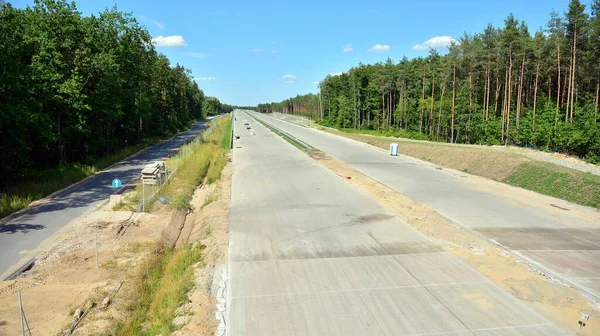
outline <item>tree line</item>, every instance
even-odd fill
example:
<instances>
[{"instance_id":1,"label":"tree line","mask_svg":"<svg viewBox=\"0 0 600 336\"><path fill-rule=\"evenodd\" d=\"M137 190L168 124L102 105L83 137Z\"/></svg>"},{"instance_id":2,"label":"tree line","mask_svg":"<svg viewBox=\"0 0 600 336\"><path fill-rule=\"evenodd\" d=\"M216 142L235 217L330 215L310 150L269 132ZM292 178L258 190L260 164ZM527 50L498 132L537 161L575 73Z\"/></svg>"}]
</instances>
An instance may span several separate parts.
<instances>
[{"instance_id":1,"label":"tree line","mask_svg":"<svg viewBox=\"0 0 600 336\"><path fill-rule=\"evenodd\" d=\"M448 52L443 55L432 49L427 57L409 59L405 57L395 64L392 60L371 65L360 64L339 75L329 76L319 83L320 92L291 98L278 103L259 104L259 111L275 111L304 114L322 123L341 128L374 129L401 136L454 143L531 146L564 152L584 157L593 162L600 162L600 130L598 124L600 81L600 0L592 0L589 13L579 0L571 0L564 15L552 12L546 27L540 28L532 34L526 23L517 19L511 14L505 19L503 28L489 24L482 33L465 34L449 46Z\"/></svg>"},{"instance_id":2,"label":"tree line","mask_svg":"<svg viewBox=\"0 0 600 336\"><path fill-rule=\"evenodd\" d=\"M0 186L27 178L35 172L43 169L74 162L92 162L121 148L139 143L149 138L168 135L187 128L193 119L203 119L207 115L220 113L232 107L220 103L217 98L207 98L192 77L190 71L178 64L172 66L166 56L157 52L146 29L129 14L120 12L114 7L96 15L84 16L78 11L75 4L60 0L36 0L33 6L21 10L8 4L0 1L0 130L2 137L0 144Z\"/></svg>"}]
</instances>

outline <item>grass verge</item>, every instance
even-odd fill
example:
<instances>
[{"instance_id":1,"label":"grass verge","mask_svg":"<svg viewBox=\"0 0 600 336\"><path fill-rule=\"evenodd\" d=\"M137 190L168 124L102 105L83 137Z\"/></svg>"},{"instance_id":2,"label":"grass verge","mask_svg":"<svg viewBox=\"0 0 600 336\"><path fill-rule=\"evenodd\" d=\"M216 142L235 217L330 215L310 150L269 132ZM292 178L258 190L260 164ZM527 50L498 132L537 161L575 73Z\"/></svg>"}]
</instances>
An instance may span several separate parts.
<instances>
[{"instance_id":1,"label":"grass verge","mask_svg":"<svg viewBox=\"0 0 600 336\"><path fill-rule=\"evenodd\" d=\"M233 141L233 132L232 134L233 127L233 119L230 115L229 120L225 134L228 136L223 137L221 145L222 148L227 149L231 149Z\"/></svg>"},{"instance_id":2,"label":"grass verge","mask_svg":"<svg viewBox=\"0 0 600 336\"><path fill-rule=\"evenodd\" d=\"M434 163L443 166L488 178L542 194L565 200L582 205L600 208L600 176L553 164L534 160L522 155L491 150L477 146L458 145L401 139L360 133L355 130L350 132L321 128L321 130L369 144L384 149L388 149L391 142L399 142L399 153Z\"/></svg>"},{"instance_id":3,"label":"grass verge","mask_svg":"<svg viewBox=\"0 0 600 336\"><path fill-rule=\"evenodd\" d=\"M206 184L211 184L220 178L222 170L227 162L228 142L226 141L230 134L229 128L231 123L231 117L224 117L217 120L213 131L206 137L204 142L201 142L190 148L190 154L176 171L171 179L163 188L160 193L163 196L169 201L169 207L173 209L189 209L191 200L194 192L198 185L206 179ZM170 162L168 166L172 166Z\"/></svg>"},{"instance_id":4,"label":"grass verge","mask_svg":"<svg viewBox=\"0 0 600 336\"><path fill-rule=\"evenodd\" d=\"M566 200L571 202L596 208L600 208L600 176L571 169L543 162L532 161L523 164L512 174L503 181L506 183L543 194Z\"/></svg>"},{"instance_id":5,"label":"grass verge","mask_svg":"<svg viewBox=\"0 0 600 336\"><path fill-rule=\"evenodd\" d=\"M154 138L145 141L139 144L127 147L112 154L96 160L92 163L88 164L70 164L51 169L45 170L37 173L27 181L12 187L7 188L0 193L0 219L28 206L33 202L51 194L96 173L113 164L120 161L161 140L160 138Z\"/></svg>"},{"instance_id":6,"label":"grass verge","mask_svg":"<svg viewBox=\"0 0 600 336\"><path fill-rule=\"evenodd\" d=\"M205 247L198 245L189 245L176 250L160 246L155 247L136 277L133 296L137 300L128 307L130 314L129 318L122 324L115 326L115 334L120 336L139 335L168 335L175 331L172 321L177 316L176 311L187 299L187 294L193 286L193 270L195 265L202 262L202 252Z\"/></svg>"}]
</instances>

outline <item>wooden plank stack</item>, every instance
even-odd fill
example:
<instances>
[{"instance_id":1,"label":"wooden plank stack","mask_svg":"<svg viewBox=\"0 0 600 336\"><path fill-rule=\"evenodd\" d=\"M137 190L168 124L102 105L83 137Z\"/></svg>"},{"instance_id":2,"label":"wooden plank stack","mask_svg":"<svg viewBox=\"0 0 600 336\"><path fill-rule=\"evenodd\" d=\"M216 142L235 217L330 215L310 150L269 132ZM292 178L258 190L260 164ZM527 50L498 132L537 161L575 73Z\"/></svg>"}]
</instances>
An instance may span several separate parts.
<instances>
[{"instance_id":1,"label":"wooden plank stack","mask_svg":"<svg viewBox=\"0 0 600 336\"><path fill-rule=\"evenodd\" d=\"M141 173L141 177L143 184L150 185L155 185L159 180L163 178L166 173L165 165L165 161L157 161L151 164L147 164Z\"/></svg>"}]
</instances>

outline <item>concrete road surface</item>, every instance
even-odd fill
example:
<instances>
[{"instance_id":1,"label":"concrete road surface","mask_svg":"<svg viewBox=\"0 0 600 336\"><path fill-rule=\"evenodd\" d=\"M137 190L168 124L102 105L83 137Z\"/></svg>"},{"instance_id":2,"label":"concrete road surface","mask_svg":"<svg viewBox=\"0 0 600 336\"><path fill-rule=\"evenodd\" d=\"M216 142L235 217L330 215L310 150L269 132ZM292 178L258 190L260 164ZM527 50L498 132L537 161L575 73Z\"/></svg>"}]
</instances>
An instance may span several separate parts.
<instances>
[{"instance_id":1,"label":"concrete road surface","mask_svg":"<svg viewBox=\"0 0 600 336\"><path fill-rule=\"evenodd\" d=\"M122 161L108 169L89 178L82 183L47 198L39 204L26 209L17 216L3 221L0 225L0 281L12 274L18 268L34 258L37 252L35 249L45 240L51 237L54 233L94 205L107 200L115 191L111 184L112 180L116 178L120 179L123 185L133 182L137 179L142 168L148 163L166 157L187 141L191 139L204 129L206 125L212 118L195 124L187 131L180 133L169 140L150 147L139 153Z\"/></svg>"},{"instance_id":2,"label":"concrete road surface","mask_svg":"<svg viewBox=\"0 0 600 336\"><path fill-rule=\"evenodd\" d=\"M561 335L565 334L543 317L513 297L451 254L442 251L440 247L334 174L248 116L236 111L235 133L242 137L234 142L230 227L228 301L226 323L228 335L268 336L275 335L341 335ZM248 119L254 135L242 125Z\"/></svg>"},{"instance_id":3,"label":"concrete road surface","mask_svg":"<svg viewBox=\"0 0 600 336\"><path fill-rule=\"evenodd\" d=\"M541 197L545 202L541 208L525 201L516 202L505 194L506 188L501 192L493 192L475 184L463 174L456 174L448 170L436 170L434 166L406 156L391 157L387 152L351 140L256 113L254 115L319 149L343 161L362 173L415 200L424 204L458 224L472 229L516 252L547 272L580 289L600 302L600 224L597 210L585 209L595 215L585 218L552 206L552 198ZM538 195L507 186L509 192L520 192L530 198ZM573 204L571 208L583 208Z\"/></svg>"}]
</instances>

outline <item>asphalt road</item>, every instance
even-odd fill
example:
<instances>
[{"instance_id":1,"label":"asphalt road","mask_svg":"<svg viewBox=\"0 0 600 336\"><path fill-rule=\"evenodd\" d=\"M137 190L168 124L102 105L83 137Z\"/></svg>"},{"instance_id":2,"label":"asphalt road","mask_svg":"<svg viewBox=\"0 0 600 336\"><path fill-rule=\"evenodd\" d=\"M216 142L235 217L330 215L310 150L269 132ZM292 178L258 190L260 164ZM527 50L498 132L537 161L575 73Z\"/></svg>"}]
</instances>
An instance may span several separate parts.
<instances>
[{"instance_id":1,"label":"asphalt road","mask_svg":"<svg viewBox=\"0 0 600 336\"><path fill-rule=\"evenodd\" d=\"M100 173L94 175L78 185L70 187L47 198L39 204L27 208L17 216L3 221L0 225L0 279L4 279L12 274L18 268L32 260L38 252L36 248L60 229L92 207L106 201L115 191L111 184L113 179L117 178L121 180L123 185L133 182L138 178L141 170L147 163L167 157L179 147L202 131L211 118L195 124L187 131L180 133L168 140L148 148Z\"/></svg>"},{"instance_id":2,"label":"asphalt road","mask_svg":"<svg viewBox=\"0 0 600 336\"><path fill-rule=\"evenodd\" d=\"M251 118L236 111L235 133L242 137L234 142L232 189L230 221L229 269L226 327L228 335L446 335L564 335L558 328L457 258L442 249L403 221L381 207L365 195ZM254 135L243 126L244 119L249 119Z\"/></svg>"},{"instance_id":3,"label":"asphalt road","mask_svg":"<svg viewBox=\"0 0 600 336\"><path fill-rule=\"evenodd\" d=\"M585 293L600 302L600 212L595 209L587 208L491 181L477 185L474 178L448 170L436 170L435 166L406 156L392 157L385 151L348 139L260 114L254 115L313 146L343 161L362 173L415 200L424 204L458 224L467 227L512 250L536 265L545 272L581 289ZM555 203L568 203L566 211L551 205ZM583 210L571 212L568 208ZM587 212L590 216L580 216Z\"/></svg>"}]
</instances>

